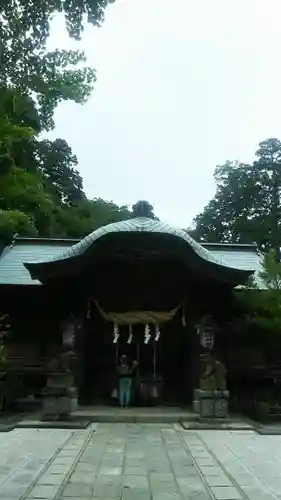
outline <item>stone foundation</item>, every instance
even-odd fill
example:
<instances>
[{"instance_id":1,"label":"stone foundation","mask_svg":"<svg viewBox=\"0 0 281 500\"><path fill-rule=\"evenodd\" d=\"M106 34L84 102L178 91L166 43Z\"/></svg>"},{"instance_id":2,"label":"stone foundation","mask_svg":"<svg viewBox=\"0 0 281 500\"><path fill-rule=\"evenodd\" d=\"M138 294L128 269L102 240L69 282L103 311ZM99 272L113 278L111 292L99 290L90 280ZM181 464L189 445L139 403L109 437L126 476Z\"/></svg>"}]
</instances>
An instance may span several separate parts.
<instances>
[{"instance_id":1,"label":"stone foundation","mask_svg":"<svg viewBox=\"0 0 281 500\"><path fill-rule=\"evenodd\" d=\"M56 374L52 374L48 377L46 386L43 392L43 409L42 420L57 420L66 419L70 417L73 411L75 411L77 407L77 391L74 385L72 373L58 373Z\"/></svg>"},{"instance_id":2,"label":"stone foundation","mask_svg":"<svg viewBox=\"0 0 281 500\"><path fill-rule=\"evenodd\" d=\"M193 410L200 415L201 418L228 418L228 407L229 391L225 390L207 390L197 389L194 394L195 398L193 402Z\"/></svg>"}]
</instances>

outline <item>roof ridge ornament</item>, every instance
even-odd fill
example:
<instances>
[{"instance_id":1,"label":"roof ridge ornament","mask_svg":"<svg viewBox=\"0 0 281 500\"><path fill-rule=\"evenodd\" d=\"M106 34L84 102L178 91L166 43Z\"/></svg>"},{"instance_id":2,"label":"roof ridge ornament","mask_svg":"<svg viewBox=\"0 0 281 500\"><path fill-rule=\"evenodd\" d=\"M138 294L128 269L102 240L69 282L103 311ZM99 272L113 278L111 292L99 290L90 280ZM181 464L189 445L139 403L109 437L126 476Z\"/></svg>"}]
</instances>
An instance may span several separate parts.
<instances>
[{"instance_id":1,"label":"roof ridge ornament","mask_svg":"<svg viewBox=\"0 0 281 500\"><path fill-rule=\"evenodd\" d=\"M153 207L148 201L144 200L139 200L137 203L132 206L132 211L134 219L135 218L141 218L156 219L155 215L154 214L154 209Z\"/></svg>"}]
</instances>

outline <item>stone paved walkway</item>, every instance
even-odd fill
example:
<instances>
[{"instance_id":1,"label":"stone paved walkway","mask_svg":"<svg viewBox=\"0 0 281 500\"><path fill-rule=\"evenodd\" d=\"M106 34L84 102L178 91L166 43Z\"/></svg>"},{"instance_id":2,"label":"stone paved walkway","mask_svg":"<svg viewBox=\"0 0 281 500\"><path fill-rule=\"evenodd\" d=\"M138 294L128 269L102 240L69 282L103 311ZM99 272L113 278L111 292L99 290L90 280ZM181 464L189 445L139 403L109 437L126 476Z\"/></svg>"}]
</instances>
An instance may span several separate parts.
<instances>
[{"instance_id":1,"label":"stone paved walkway","mask_svg":"<svg viewBox=\"0 0 281 500\"><path fill-rule=\"evenodd\" d=\"M107 500L111 499L138 500L281 500L281 436L261 436L249 431L184 431L179 425L165 424L105 424L101 423L79 431L22 429L0 434L0 500L32 500L36 499L57 500Z\"/></svg>"}]
</instances>

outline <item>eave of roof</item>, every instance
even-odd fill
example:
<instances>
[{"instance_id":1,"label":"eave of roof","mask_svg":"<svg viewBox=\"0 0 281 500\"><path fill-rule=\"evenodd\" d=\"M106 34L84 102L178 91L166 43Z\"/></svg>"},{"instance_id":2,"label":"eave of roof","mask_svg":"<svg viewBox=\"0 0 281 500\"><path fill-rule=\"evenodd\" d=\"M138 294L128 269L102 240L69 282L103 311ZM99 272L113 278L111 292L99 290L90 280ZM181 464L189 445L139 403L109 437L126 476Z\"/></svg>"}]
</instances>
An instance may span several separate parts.
<instances>
[{"instance_id":1,"label":"eave of roof","mask_svg":"<svg viewBox=\"0 0 281 500\"><path fill-rule=\"evenodd\" d=\"M46 260L59 258L65 251L81 241L79 238L34 238L18 237L11 246L5 248L3 252L0 256L0 285L30 285L32 286L41 284L39 280L31 278L30 274L23 264L26 262L41 262ZM204 243L203 243L202 247L212 253L216 261L224 261L227 266L247 271L250 270L255 273L255 279L260 289L266 289L259 277L259 273L262 269L262 256L259 254L255 245L245 244Z\"/></svg>"},{"instance_id":2,"label":"eave of roof","mask_svg":"<svg viewBox=\"0 0 281 500\"><path fill-rule=\"evenodd\" d=\"M54 245L59 244L65 245L70 247L82 241L85 238L64 238L42 237L23 237L17 236L14 241L14 243L27 243L31 244L33 243L37 245L41 243L50 243ZM200 242L200 245L207 249L214 248L227 248L235 250L247 249L250 250L257 249L257 246L255 244L237 243L204 242Z\"/></svg>"},{"instance_id":3,"label":"eave of roof","mask_svg":"<svg viewBox=\"0 0 281 500\"><path fill-rule=\"evenodd\" d=\"M42 282L59 277L70 275L77 269L85 265L91 251L90 261L99 254L100 247L104 256L114 243L122 244L125 235L127 242L130 237L132 245L145 243L144 236L150 239L151 245L173 255L186 266L198 273L203 273L211 279L217 280L233 285L244 284L252 273L253 269L238 268L226 262L194 240L187 232L179 228L173 227L160 221L144 217L137 217L131 219L109 224L95 230L80 241L64 251L61 255L37 263L33 262L25 262L25 266L29 271L33 279L38 279ZM173 244L173 251L167 243L167 237Z\"/></svg>"}]
</instances>

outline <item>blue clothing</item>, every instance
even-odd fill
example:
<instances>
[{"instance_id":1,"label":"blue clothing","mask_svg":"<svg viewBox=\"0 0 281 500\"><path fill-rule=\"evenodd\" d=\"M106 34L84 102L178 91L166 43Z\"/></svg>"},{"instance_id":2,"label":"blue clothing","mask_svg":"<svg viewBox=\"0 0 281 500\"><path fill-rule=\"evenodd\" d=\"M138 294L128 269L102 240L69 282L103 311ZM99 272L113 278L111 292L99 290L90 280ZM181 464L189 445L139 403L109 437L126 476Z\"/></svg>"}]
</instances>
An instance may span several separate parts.
<instances>
[{"instance_id":1,"label":"blue clothing","mask_svg":"<svg viewBox=\"0 0 281 500\"><path fill-rule=\"evenodd\" d=\"M132 379L128 377L120 377L119 380L119 403L121 407L130 405L131 396L132 380Z\"/></svg>"}]
</instances>

